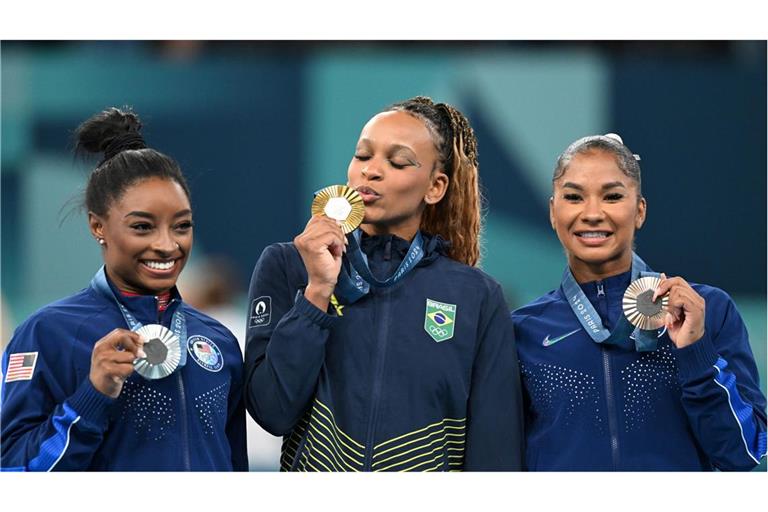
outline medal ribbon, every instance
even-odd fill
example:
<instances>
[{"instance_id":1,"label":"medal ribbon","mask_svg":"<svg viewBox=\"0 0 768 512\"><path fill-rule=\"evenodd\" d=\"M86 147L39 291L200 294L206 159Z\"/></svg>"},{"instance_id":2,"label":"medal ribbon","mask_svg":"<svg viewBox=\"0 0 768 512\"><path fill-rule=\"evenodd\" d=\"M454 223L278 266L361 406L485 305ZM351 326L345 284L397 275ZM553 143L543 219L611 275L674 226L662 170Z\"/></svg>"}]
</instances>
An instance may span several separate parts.
<instances>
[{"instance_id":1,"label":"medal ribbon","mask_svg":"<svg viewBox=\"0 0 768 512\"><path fill-rule=\"evenodd\" d=\"M568 267L567 267L563 275L561 286L571 308L584 329L596 343L618 344L634 333L636 350L640 352L652 351L656 350L658 341L656 330L643 330L639 328L634 329L622 312L613 332L608 331L603 325L600 317L593 306L589 301ZM659 274L649 270L647 265L634 251L632 255L631 277L630 282L642 277L659 277Z\"/></svg>"},{"instance_id":2,"label":"medal ribbon","mask_svg":"<svg viewBox=\"0 0 768 512\"><path fill-rule=\"evenodd\" d=\"M144 326L133 315L120 301L114 293L107 280L105 270L105 266L102 266L93 278L90 285L108 299L114 301L119 308L128 326L131 331L136 331ZM178 338L181 345L181 351L180 360L177 368L183 367L186 363L186 355L187 351L184 345L187 337L186 320L180 305L173 314L171 322L171 330Z\"/></svg>"},{"instance_id":3,"label":"medal ribbon","mask_svg":"<svg viewBox=\"0 0 768 512\"><path fill-rule=\"evenodd\" d=\"M423 236L418 230L410 246L406 255L395 272L388 279L381 281L374 276L369 267L367 256L360 248L361 231L359 227L347 236L349 242L346 254L343 258L341 270L334 294L345 304L353 303L369 293L371 286L375 288L384 288L392 286L400 280L420 262L424 255L423 242Z\"/></svg>"}]
</instances>

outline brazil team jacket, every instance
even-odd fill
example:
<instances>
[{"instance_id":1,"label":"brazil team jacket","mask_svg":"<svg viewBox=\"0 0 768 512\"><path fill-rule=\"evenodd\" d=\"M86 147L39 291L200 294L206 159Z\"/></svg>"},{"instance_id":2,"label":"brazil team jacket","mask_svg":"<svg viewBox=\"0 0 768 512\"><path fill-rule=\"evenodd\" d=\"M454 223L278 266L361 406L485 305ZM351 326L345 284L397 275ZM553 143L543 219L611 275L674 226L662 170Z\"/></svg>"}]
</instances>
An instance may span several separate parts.
<instances>
[{"instance_id":1,"label":"brazil team jacket","mask_svg":"<svg viewBox=\"0 0 768 512\"><path fill-rule=\"evenodd\" d=\"M731 298L720 289L694 283L693 288L706 301L704 337L681 350L674 346L664 328L658 330L658 348L651 352L636 352L631 338L622 344L608 345L595 343L582 328L560 288L513 312L524 385L526 416L526 465L529 470L746 470L753 468L766 453L766 400L760 390L757 370L744 324ZM581 284L582 289L608 329L614 326L622 312L622 297L631 279L628 272L604 280Z\"/></svg>"},{"instance_id":2,"label":"brazil team jacket","mask_svg":"<svg viewBox=\"0 0 768 512\"><path fill-rule=\"evenodd\" d=\"M389 471L518 470L522 462L522 415L519 376L512 325L500 286L479 270L451 260L441 253L444 241L425 235L425 258L402 279L389 288L372 288L371 293L350 305L329 306L330 314L318 309L301 295L308 279L301 257L293 244L274 244L265 249L255 267L250 288L246 354L246 407L259 424L272 434L284 436L280 469L303 471ZM410 246L405 240L390 236L362 238L362 250L368 255L371 271L381 280L394 272Z\"/></svg>"},{"instance_id":3,"label":"brazil team jacket","mask_svg":"<svg viewBox=\"0 0 768 512\"><path fill-rule=\"evenodd\" d=\"M36 312L17 329L3 356L1 456L0 461L3 470L116 470L120 471L247 470L244 404L242 398L243 375L241 350L234 336L218 322L183 303L175 290L167 310L159 316L156 298L151 296L122 297L110 282L123 305L144 325L158 323L169 327L173 312L181 306L186 317L188 340L182 340L182 351L190 347L185 366L164 379L148 380L134 372L126 381L118 399L112 399L96 390L89 380L91 353L95 343L115 328L128 328L114 300L108 299L91 286L74 295L51 304Z\"/></svg>"}]
</instances>

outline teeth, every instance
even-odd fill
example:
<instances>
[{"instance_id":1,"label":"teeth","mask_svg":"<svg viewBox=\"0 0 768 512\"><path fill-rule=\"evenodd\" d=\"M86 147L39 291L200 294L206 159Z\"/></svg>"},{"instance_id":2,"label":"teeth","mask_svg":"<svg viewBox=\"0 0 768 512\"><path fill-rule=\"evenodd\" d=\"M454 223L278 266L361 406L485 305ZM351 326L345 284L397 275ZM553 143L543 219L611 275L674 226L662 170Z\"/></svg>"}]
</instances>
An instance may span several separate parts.
<instances>
[{"instance_id":1,"label":"teeth","mask_svg":"<svg viewBox=\"0 0 768 512\"><path fill-rule=\"evenodd\" d=\"M584 232L578 235L579 236L585 238L605 238L609 235L608 234L604 232Z\"/></svg>"},{"instance_id":2,"label":"teeth","mask_svg":"<svg viewBox=\"0 0 768 512\"><path fill-rule=\"evenodd\" d=\"M174 261L163 262L153 261L144 261L145 265L153 269L158 270L167 270L171 269L174 265Z\"/></svg>"}]
</instances>

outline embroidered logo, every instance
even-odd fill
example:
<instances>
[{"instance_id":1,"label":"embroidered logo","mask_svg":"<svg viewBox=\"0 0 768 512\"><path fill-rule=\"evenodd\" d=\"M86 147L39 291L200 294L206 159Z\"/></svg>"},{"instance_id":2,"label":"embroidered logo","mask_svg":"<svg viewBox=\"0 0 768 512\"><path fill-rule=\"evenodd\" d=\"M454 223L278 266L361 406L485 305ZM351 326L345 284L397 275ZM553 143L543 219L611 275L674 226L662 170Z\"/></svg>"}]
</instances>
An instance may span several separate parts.
<instances>
[{"instance_id":1,"label":"embroidered logo","mask_svg":"<svg viewBox=\"0 0 768 512\"><path fill-rule=\"evenodd\" d=\"M572 331L558 337L550 339L548 334L544 339L542 345L546 347L550 346L566 338L579 331L581 329L576 329Z\"/></svg>"},{"instance_id":2,"label":"embroidered logo","mask_svg":"<svg viewBox=\"0 0 768 512\"><path fill-rule=\"evenodd\" d=\"M207 370L213 372L217 372L221 370L223 366L223 357L221 352L214 342L204 336L199 335L195 335L188 338L188 352L198 365Z\"/></svg>"},{"instance_id":3,"label":"embroidered logo","mask_svg":"<svg viewBox=\"0 0 768 512\"><path fill-rule=\"evenodd\" d=\"M436 342L441 342L452 338L454 334L454 328L456 317L456 312L457 306L453 304L449 304L440 302L427 298L426 301L426 307L424 329Z\"/></svg>"},{"instance_id":4,"label":"embroidered logo","mask_svg":"<svg viewBox=\"0 0 768 512\"><path fill-rule=\"evenodd\" d=\"M5 377L5 382L7 383L16 381L31 380L33 375L37 360L38 352L30 352L26 353L14 353L9 355L7 371Z\"/></svg>"},{"instance_id":5,"label":"embroidered logo","mask_svg":"<svg viewBox=\"0 0 768 512\"><path fill-rule=\"evenodd\" d=\"M253 300L251 304L249 326L250 328L268 326L271 320L271 296L262 296Z\"/></svg>"}]
</instances>

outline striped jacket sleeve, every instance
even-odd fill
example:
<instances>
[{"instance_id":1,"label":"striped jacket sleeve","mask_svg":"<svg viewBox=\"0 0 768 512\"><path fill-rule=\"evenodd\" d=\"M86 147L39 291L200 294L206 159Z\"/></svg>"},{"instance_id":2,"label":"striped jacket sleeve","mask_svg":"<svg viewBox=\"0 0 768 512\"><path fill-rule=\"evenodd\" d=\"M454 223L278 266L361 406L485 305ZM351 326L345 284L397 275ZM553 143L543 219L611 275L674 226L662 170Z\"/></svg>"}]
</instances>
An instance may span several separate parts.
<instances>
[{"instance_id":1,"label":"striped jacket sleeve","mask_svg":"<svg viewBox=\"0 0 768 512\"><path fill-rule=\"evenodd\" d=\"M87 469L103 438L113 400L95 389L86 375L79 381L63 342L62 334L56 332L55 326L41 318L32 318L19 327L2 357L3 382L0 391L0 468L4 471L44 471L59 470L70 471ZM20 376L8 367L12 355L21 353L34 355L34 365L30 374Z\"/></svg>"},{"instance_id":2,"label":"striped jacket sleeve","mask_svg":"<svg viewBox=\"0 0 768 512\"><path fill-rule=\"evenodd\" d=\"M705 336L693 344L676 351L683 402L693 432L703 450L716 468L723 470L750 470L766 455L766 398L760 390L758 374L744 322L730 297L719 289L703 287L697 290L706 300Z\"/></svg>"}]
</instances>

